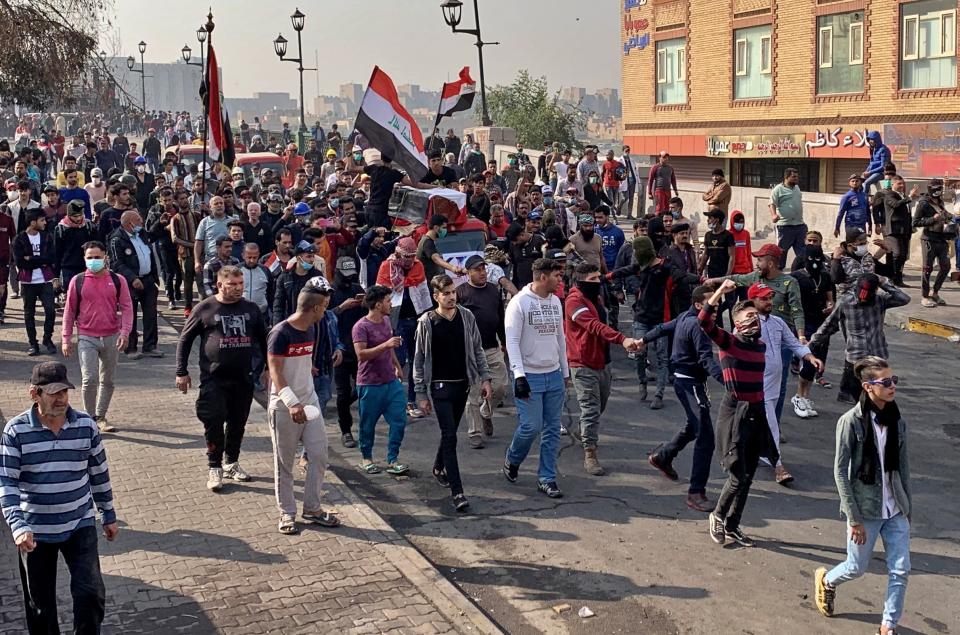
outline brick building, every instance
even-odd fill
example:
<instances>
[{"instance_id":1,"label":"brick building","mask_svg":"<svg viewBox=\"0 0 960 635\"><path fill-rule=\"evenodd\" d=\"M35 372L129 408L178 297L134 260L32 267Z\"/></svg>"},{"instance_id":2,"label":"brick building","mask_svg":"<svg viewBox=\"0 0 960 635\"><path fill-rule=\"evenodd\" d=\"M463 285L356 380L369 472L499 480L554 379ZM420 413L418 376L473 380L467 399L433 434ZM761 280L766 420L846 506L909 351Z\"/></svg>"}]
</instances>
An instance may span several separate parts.
<instances>
[{"instance_id":1,"label":"brick building","mask_svg":"<svg viewBox=\"0 0 960 635\"><path fill-rule=\"evenodd\" d=\"M655 155L663 149L671 153L688 207L706 187L711 169L723 168L734 187L733 208L743 209L759 231L769 224L766 196L770 186L780 181L785 166L799 168L806 209L820 216L836 210L837 194L846 191L848 175L862 172L870 157L865 138L866 130L881 130L901 174L918 181L935 175L960 177L960 97L957 64L957 0L666 0L621 0L623 125L625 139L635 155Z\"/></svg>"}]
</instances>

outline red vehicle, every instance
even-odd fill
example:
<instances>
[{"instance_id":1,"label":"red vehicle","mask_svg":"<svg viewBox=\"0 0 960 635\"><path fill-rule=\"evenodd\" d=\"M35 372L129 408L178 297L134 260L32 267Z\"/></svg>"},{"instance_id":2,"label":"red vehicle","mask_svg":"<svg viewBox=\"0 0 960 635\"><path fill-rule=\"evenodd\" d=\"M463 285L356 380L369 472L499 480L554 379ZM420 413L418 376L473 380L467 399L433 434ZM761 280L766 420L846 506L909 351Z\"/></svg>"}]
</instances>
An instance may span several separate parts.
<instances>
[{"instance_id":1,"label":"red vehicle","mask_svg":"<svg viewBox=\"0 0 960 635\"><path fill-rule=\"evenodd\" d=\"M261 170L270 169L278 176L282 179L285 175L284 164L281 157L274 153L270 152L255 152L253 153L240 153L236 155L233 168L239 167L243 169L245 179L249 178L253 175L251 169L254 164L259 164Z\"/></svg>"}]
</instances>

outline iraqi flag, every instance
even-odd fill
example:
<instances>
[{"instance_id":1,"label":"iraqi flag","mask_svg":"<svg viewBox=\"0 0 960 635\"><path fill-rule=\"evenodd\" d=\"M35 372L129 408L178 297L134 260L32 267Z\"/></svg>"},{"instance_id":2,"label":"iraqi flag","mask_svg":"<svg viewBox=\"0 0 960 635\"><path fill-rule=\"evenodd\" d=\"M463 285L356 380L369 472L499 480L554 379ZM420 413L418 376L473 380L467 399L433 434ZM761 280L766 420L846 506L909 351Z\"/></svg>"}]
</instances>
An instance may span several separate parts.
<instances>
[{"instance_id":1,"label":"iraqi flag","mask_svg":"<svg viewBox=\"0 0 960 635\"><path fill-rule=\"evenodd\" d=\"M367 139L372 147L389 157L407 172L412 181L418 181L427 171L428 163L423 144L423 138L417 123L400 102L394 83L379 67L375 67L360 107L354 128Z\"/></svg>"},{"instance_id":2,"label":"iraqi flag","mask_svg":"<svg viewBox=\"0 0 960 635\"><path fill-rule=\"evenodd\" d=\"M439 124L441 119L454 113L469 110L472 106L477 84L469 75L469 67L464 67L459 74L459 79L455 82L444 84L441 93L441 99L435 126Z\"/></svg>"},{"instance_id":3,"label":"iraqi flag","mask_svg":"<svg viewBox=\"0 0 960 635\"><path fill-rule=\"evenodd\" d=\"M212 161L219 161L225 165L232 167L235 157L232 134L230 128L229 120L224 107L218 66L214 49L211 44L208 49L206 80L201 87L201 93L207 106L207 118L206 123L208 154Z\"/></svg>"}]
</instances>

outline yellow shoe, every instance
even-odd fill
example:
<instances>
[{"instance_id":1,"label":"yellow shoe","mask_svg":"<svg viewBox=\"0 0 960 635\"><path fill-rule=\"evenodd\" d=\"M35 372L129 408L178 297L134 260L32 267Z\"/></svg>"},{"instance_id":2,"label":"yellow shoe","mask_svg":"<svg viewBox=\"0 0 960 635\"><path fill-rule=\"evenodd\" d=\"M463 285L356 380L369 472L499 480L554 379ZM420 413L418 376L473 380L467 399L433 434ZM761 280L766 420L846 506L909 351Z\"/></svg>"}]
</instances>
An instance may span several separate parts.
<instances>
[{"instance_id":1,"label":"yellow shoe","mask_svg":"<svg viewBox=\"0 0 960 635\"><path fill-rule=\"evenodd\" d=\"M820 567L815 572L815 601L819 612L826 617L832 617L834 614L834 604L836 589L835 587L829 587L826 583L825 579L827 572L826 567Z\"/></svg>"}]
</instances>

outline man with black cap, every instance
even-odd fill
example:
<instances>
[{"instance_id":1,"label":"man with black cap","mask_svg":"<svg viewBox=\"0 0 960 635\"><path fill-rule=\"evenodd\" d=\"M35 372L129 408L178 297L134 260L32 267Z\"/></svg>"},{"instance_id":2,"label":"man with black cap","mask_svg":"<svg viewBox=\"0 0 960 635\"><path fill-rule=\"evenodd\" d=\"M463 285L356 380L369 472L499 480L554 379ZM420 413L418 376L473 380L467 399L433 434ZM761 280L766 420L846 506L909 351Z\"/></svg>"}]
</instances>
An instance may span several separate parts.
<instances>
[{"instance_id":1,"label":"man with black cap","mask_svg":"<svg viewBox=\"0 0 960 635\"><path fill-rule=\"evenodd\" d=\"M340 342L344 344L341 363L333 368L333 378L337 393L336 399L338 422L344 447L351 448L356 447L356 441L352 434L353 421L350 408L353 402L357 400L356 383L358 368L358 359L352 343L352 331L355 324L367 313L363 306L364 290L359 281L359 271L355 260L348 256L342 256L337 259L333 282L333 289L330 305L337 318Z\"/></svg>"},{"instance_id":2,"label":"man with black cap","mask_svg":"<svg viewBox=\"0 0 960 635\"><path fill-rule=\"evenodd\" d=\"M429 169L420 180L420 183L440 187L455 187L458 179L455 171L451 168L443 164L443 151L441 147L430 151L428 155L429 163Z\"/></svg>"},{"instance_id":3,"label":"man with black cap","mask_svg":"<svg viewBox=\"0 0 960 635\"><path fill-rule=\"evenodd\" d=\"M958 232L957 224L953 220L953 216L946 209L942 199L943 185L942 179L936 178L929 182L926 194L921 197L915 209L913 219L913 227L922 227L921 245L922 251L922 275L921 279L922 305L929 308L947 304L939 297L939 292L950 271L949 244L956 239ZM930 280L935 260L938 266L938 272L931 289Z\"/></svg>"},{"instance_id":4,"label":"man with black cap","mask_svg":"<svg viewBox=\"0 0 960 635\"><path fill-rule=\"evenodd\" d=\"M294 249L294 258L287 264L286 269L278 276L274 298L272 320L275 325L288 317L296 310L297 297L308 280L313 277L322 276L321 270L316 267L316 248L314 244L305 240L301 240Z\"/></svg>"},{"instance_id":5,"label":"man with black cap","mask_svg":"<svg viewBox=\"0 0 960 635\"><path fill-rule=\"evenodd\" d=\"M545 241L542 237L531 235L522 224L514 223L506 230L506 238L508 242L508 256L513 266L512 275L512 282L518 290L533 281L533 273L532 268L535 261L542 257L542 249Z\"/></svg>"},{"instance_id":6,"label":"man with black cap","mask_svg":"<svg viewBox=\"0 0 960 635\"><path fill-rule=\"evenodd\" d=\"M65 291L69 286L71 278L85 270L83 249L83 245L90 241L97 240L97 229L93 223L84 217L84 204L82 200L77 199L70 202L66 216L57 225L54 230L54 241L57 266L60 272L61 289Z\"/></svg>"},{"instance_id":7,"label":"man with black cap","mask_svg":"<svg viewBox=\"0 0 960 635\"><path fill-rule=\"evenodd\" d=\"M35 325L36 302L39 298L44 310L43 346L48 354L56 354L56 348L52 341L56 315L56 310L54 301L55 287L59 287L56 256L53 234L45 231L47 219L42 209L33 208L26 211L26 226L16 237L13 243L13 254L17 269L24 309L24 321L29 343L28 355L35 356L40 354Z\"/></svg>"},{"instance_id":8,"label":"man with black cap","mask_svg":"<svg viewBox=\"0 0 960 635\"><path fill-rule=\"evenodd\" d=\"M483 398L478 386L472 386L468 399L466 410L469 421L468 433L470 446L476 450L484 447L483 436L493 436L492 409L503 400L507 386L507 376L504 358L506 340L504 326L505 307L499 285L488 280L487 264L483 257L475 254L469 257L465 263L468 278L466 283L457 287L458 303L471 311L475 317L491 382L492 394L487 398Z\"/></svg>"},{"instance_id":9,"label":"man with black cap","mask_svg":"<svg viewBox=\"0 0 960 635\"><path fill-rule=\"evenodd\" d=\"M33 367L30 390L31 408L9 421L0 436L0 481L3 485L2 510L18 550L26 617L26 628L29 633L59 633L56 580L59 556L63 555L69 571L75 633L98 633L105 614L105 589L100 570L94 507L100 511L104 537L113 542L118 533L106 453L95 422L87 414L70 408L68 390L76 388L68 379L66 366L58 362L44 362ZM37 483L52 483L57 486L38 487Z\"/></svg>"},{"instance_id":10,"label":"man with black cap","mask_svg":"<svg viewBox=\"0 0 960 635\"><path fill-rule=\"evenodd\" d=\"M256 353L261 361L267 358L267 329L260 310L255 304L243 299L243 274L236 266L225 266L218 271L216 294L207 297L194 307L181 333L176 353L176 386L184 395L192 384L187 368L194 341L200 337L200 383L196 409L197 416L203 424L207 450L208 468L207 489L221 491L224 477L241 482L250 481L250 476L238 465L239 454L252 399L255 379L252 375Z\"/></svg>"}]
</instances>

